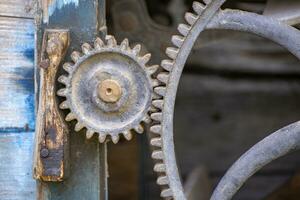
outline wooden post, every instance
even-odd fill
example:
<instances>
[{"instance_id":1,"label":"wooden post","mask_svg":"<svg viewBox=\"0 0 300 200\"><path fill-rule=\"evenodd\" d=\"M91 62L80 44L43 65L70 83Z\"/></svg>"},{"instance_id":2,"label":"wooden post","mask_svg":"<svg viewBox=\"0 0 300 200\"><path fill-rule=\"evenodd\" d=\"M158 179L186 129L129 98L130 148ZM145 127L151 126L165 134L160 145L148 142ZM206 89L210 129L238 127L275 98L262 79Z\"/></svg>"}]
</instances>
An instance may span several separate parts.
<instances>
[{"instance_id":1,"label":"wooden post","mask_svg":"<svg viewBox=\"0 0 300 200\"><path fill-rule=\"evenodd\" d=\"M78 199L101 200L107 198L107 191L106 148L106 144L100 144L97 139L91 140L86 140L85 135L80 132L76 134L72 123L65 130L69 130L69 137L65 137L68 133L63 131L66 128L64 126L59 134L63 133L62 135L58 135L57 129L47 129L52 130L57 139L63 139L64 141L64 148L69 148L69 160L63 160L63 165L69 163L68 177L64 177L64 171L57 177L53 176L49 177L36 177L42 180L38 180L37 199L42 200L54 200L61 199L65 200L72 199ZM43 40L43 36L48 29L63 29L69 31L69 35L70 45L66 53L65 59L61 62L66 62L70 60L70 53L75 50L80 50L80 46L83 42L87 42L91 43L99 33L98 29L105 30L105 21L104 0L71 0L67 1L63 0L38 0L37 5L36 19L37 29L36 64L36 90L37 94L45 92L42 86L45 82L39 78L44 76L47 70L41 69L37 66L44 65L41 52L43 52L42 46ZM47 130L37 131L36 142L36 157L41 155L41 144ZM37 111L38 116L42 112L48 112L40 109L44 107L39 105ZM43 101L40 95L36 95L40 105ZM68 157L68 150L64 150L63 158ZM37 127L46 127L38 122L37 122ZM60 170L68 170L61 167ZM58 71L62 68L60 64ZM53 163L57 166L58 162ZM47 119L51 118L50 114ZM46 101L44 104L50 103ZM56 128L63 126L55 126ZM59 124L63 124L61 121Z\"/></svg>"}]
</instances>

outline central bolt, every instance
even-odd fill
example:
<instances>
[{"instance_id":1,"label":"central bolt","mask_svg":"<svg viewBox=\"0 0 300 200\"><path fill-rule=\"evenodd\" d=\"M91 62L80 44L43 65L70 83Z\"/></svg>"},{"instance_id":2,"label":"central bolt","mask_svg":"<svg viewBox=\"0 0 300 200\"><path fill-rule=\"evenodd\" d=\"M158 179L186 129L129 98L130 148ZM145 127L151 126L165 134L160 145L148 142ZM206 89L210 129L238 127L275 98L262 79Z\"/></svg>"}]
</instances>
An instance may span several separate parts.
<instances>
[{"instance_id":1,"label":"central bolt","mask_svg":"<svg viewBox=\"0 0 300 200\"><path fill-rule=\"evenodd\" d=\"M122 89L120 85L116 80L108 79L103 81L98 85L98 94L99 98L105 102L110 103L114 103L118 101L121 98L122 94Z\"/></svg>"}]
</instances>

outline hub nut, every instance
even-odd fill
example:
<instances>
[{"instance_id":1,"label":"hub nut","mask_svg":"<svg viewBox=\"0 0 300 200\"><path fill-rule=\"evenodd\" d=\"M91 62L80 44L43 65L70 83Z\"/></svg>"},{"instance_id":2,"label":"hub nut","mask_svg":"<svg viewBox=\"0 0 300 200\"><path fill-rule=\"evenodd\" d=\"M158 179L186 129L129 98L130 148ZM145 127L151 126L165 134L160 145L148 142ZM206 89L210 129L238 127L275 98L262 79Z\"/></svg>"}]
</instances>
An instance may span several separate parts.
<instances>
[{"instance_id":1,"label":"hub nut","mask_svg":"<svg viewBox=\"0 0 300 200\"><path fill-rule=\"evenodd\" d=\"M118 101L121 98L122 94L122 89L120 85L116 80L109 79L102 81L98 86L98 97L103 101L109 103L114 103Z\"/></svg>"}]
</instances>

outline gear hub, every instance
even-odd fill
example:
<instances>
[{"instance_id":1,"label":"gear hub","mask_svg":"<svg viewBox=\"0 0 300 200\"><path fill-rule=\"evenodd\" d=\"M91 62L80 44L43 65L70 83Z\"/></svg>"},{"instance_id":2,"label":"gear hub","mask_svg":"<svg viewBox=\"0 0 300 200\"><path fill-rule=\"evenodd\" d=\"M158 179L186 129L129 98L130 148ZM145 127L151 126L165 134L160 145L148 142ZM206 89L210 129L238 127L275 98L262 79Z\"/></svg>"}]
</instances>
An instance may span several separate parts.
<instances>
[{"instance_id":1,"label":"gear hub","mask_svg":"<svg viewBox=\"0 0 300 200\"><path fill-rule=\"evenodd\" d=\"M65 101L60 104L60 109L69 109L70 113L66 117L66 121L77 120L75 127L75 131L79 131L84 128L87 129L86 134L87 138L91 138L97 132L101 143L103 143L109 135L114 143L119 142L119 135L123 134L128 141L132 138L132 130L138 133L142 133L143 129L142 122L148 123L151 121L148 113L151 107L151 102L153 98L153 87L157 85L155 80L151 76L157 70L158 66L148 66L147 64L150 58L150 54L140 55L141 46L137 45L131 49L126 38L119 46L113 36L108 36L104 42L99 38L95 39L94 48L85 42L82 46L82 53L76 51L71 54L73 63L66 63L62 66L68 74L67 76L63 75L59 77L58 81L64 84L66 87L59 90L57 95L66 97Z\"/></svg>"}]
</instances>

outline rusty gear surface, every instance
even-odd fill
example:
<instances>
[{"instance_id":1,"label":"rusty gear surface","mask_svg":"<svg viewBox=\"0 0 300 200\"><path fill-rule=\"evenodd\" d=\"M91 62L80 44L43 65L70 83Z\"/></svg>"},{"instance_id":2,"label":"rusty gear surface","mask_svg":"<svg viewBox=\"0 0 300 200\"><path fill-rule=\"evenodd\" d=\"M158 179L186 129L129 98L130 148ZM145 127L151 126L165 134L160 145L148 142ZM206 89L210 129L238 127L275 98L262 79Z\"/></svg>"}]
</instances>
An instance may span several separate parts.
<instances>
[{"instance_id":1,"label":"rusty gear surface","mask_svg":"<svg viewBox=\"0 0 300 200\"><path fill-rule=\"evenodd\" d=\"M76 120L75 131L79 131L86 128L86 137L91 138L96 133L98 133L99 140L102 144L109 137L115 144L119 141L121 133L128 141L132 138L132 132L143 133L144 129L142 124L152 122L148 114L151 107L151 101L153 98L153 87L157 85L157 81L151 78L152 74L156 72L158 66L148 66L147 64L151 56L150 54L140 55L141 45L137 45L133 48L130 47L127 39L123 40L119 46L113 36L107 36L104 42L99 38L96 39L93 47L87 43L82 44L82 52L74 51L71 55L72 62L64 63L63 68L69 74L58 77L58 81L66 86L58 90L57 94L66 98L60 105L60 109L69 109L70 113L65 117L66 121Z\"/></svg>"}]
</instances>

